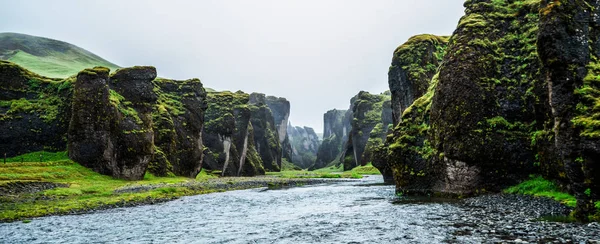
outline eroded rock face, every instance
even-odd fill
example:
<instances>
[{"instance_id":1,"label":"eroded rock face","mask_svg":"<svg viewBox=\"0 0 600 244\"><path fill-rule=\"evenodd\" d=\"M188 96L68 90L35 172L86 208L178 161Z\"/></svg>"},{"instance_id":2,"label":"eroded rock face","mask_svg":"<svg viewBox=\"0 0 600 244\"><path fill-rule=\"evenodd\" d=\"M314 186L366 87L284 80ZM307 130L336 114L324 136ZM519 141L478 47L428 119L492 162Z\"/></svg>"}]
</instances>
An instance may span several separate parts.
<instances>
[{"instance_id":1,"label":"eroded rock face","mask_svg":"<svg viewBox=\"0 0 600 244\"><path fill-rule=\"evenodd\" d=\"M542 1L539 31L537 43L544 70L543 75L548 86L549 102L552 108L552 115L554 123L554 140L558 155L564 163L565 171L570 181L571 188L577 199L577 214L579 218L586 219L587 215L595 211L594 202L600 200L600 110L597 105L600 100L600 87L599 83L600 67L598 60L600 56L600 3L596 1L582 1L568 0L559 2L547 1Z\"/></svg>"},{"instance_id":2,"label":"eroded rock face","mask_svg":"<svg viewBox=\"0 0 600 244\"><path fill-rule=\"evenodd\" d=\"M283 98L271 96L267 96L265 99L266 104L270 109L274 119L277 133L281 147L282 153L282 157L286 159L291 162L292 160L292 147L289 139L287 133L287 126L289 121L290 111L290 102ZM279 167L281 167L281 161L278 162Z\"/></svg>"},{"instance_id":3,"label":"eroded rock face","mask_svg":"<svg viewBox=\"0 0 600 244\"><path fill-rule=\"evenodd\" d=\"M408 41L400 46L395 50L391 65L388 74L388 81L392 98L391 102L393 118L393 124L397 125L400 121L403 112L418 98L424 95L428 88L432 77L437 73L437 69L441 63L448 41L448 37L444 37L425 34L411 37Z\"/></svg>"},{"instance_id":4,"label":"eroded rock face","mask_svg":"<svg viewBox=\"0 0 600 244\"><path fill-rule=\"evenodd\" d=\"M6 153L7 157L11 157L31 152L44 150L51 151L62 151L66 149L68 123L71 117L72 79L51 79L37 75L13 63L0 60L0 156Z\"/></svg>"},{"instance_id":5,"label":"eroded rock face","mask_svg":"<svg viewBox=\"0 0 600 244\"><path fill-rule=\"evenodd\" d=\"M319 139L313 128L307 127L292 126L291 122L288 126L287 133L292 145L293 157L292 163L297 166L303 169L306 169L314 165L316 158L317 152L319 148L320 144Z\"/></svg>"},{"instance_id":6,"label":"eroded rock face","mask_svg":"<svg viewBox=\"0 0 600 244\"><path fill-rule=\"evenodd\" d=\"M239 91L235 93L229 92L212 92L207 95L208 108L205 114L205 118L206 122L202 139L205 146L203 167L209 170L220 171L222 176L252 176L265 173L262 161L255 145L254 127L251 121L253 112L252 109L259 109L253 105L249 105L250 95Z\"/></svg>"},{"instance_id":7,"label":"eroded rock face","mask_svg":"<svg viewBox=\"0 0 600 244\"><path fill-rule=\"evenodd\" d=\"M156 150L148 170L152 173L158 176L165 176L171 173L181 176L195 178L201 170L203 157L203 150L202 131L204 123L204 113L207 107L206 100L206 93L200 80L194 79L182 81L161 79L157 79L153 81L154 91L158 97L158 101L153 108L152 115L154 123L153 127L155 136L155 142Z\"/></svg>"},{"instance_id":8,"label":"eroded rock face","mask_svg":"<svg viewBox=\"0 0 600 244\"><path fill-rule=\"evenodd\" d=\"M343 160L344 170L349 170L360 165L364 165L371 161L371 150L366 151L368 155L363 155L366 150L367 143L373 130L378 124L382 124L383 104L390 99L389 94L374 95L367 92L361 91L356 97L352 99L352 104L351 108L352 112L351 128L348 139L341 158ZM384 135L387 131L388 124L384 125L379 125Z\"/></svg>"},{"instance_id":9,"label":"eroded rock face","mask_svg":"<svg viewBox=\"0 0 600 244\"><path fill-rule=\"evenodd\" d=\"M340 154L342 146L348 135L350 125L346 123L345 117L348 111L346 110L339 110L333 109L324 114L324 129L323 140L318 150L315 162L311 169L318 169L326 166L335 160Z\"/></svg>"},{"instance_id":10,"label":"eroded rock face","mask_svg":"<svg viewBox=\"0 0 600 244\"><path fill-rule=\"evenodd\" d=\"M156 70L152 67L137 67L119 70L109 78L109 69L99 67L92 69L86 69L78 74L74 87L71 119L68 133L69 147L69 158L97 172L119 178L134 180L142 179L153 153L154 145L154 137L151 114L152 106L156 101L156 96L152 90L152 81L156 76Z\"/></svg>"},{"instance_id":11,"label":"eroded rock face","mask_svg":"<svg viewBox=\"0 0 600 244\"><path fill-rule=\"evenodd\" d=\"M274 97L268 99L264 94L256 93L252 93L250 96L250 102L251 121L254 131L254 140L256 149L262 160L265 170L272 172L278 172L281 168L281 162L283 155L283 151L280 143L287 141L287 130L281 131L281 127L278 123L286 123L283 125L287 125L287 121L289 114L289 101L273 103ZM271 113L273 110L269 108L268 103L272 103L277 112L279 104L283 107L287 108L287 113L280 113L277 118ZM276 99L279 101L285 101L283 100ZM287 103L287 107L283 106ZM266 100L272 100L270 102Z\"/></svg>"}]
</instances>

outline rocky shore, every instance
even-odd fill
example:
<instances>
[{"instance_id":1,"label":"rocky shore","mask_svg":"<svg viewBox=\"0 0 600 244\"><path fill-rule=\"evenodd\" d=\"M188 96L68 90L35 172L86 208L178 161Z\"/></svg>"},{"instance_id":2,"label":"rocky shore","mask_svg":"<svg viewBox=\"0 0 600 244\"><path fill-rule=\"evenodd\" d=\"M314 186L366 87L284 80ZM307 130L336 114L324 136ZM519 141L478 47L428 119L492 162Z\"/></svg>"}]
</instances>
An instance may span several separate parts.
<instances>
[{"instance_id":1,"label":"rocky shore","mask_svg":"<svg viewBox=\"0 0 600 244\"><path fill-rule=\"evenodd\" d=\"M447 216L448 225L454 229L453 237L446 241L450 243L459 243L470 242L476 239L483 243L600 243L600 223L588 223L570 222L568 216L571 209L551 199L519 195L499 194L494 194L465 199L458 206L466 210Z\"/></svg>"}]
</instances>

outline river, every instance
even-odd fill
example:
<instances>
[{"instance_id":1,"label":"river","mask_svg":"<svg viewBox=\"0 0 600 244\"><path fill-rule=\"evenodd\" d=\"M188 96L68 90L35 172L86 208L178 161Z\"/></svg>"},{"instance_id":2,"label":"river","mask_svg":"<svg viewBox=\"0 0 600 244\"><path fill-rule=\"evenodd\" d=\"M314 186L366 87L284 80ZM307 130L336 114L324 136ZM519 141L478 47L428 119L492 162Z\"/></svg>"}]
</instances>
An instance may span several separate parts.
<instances>
[{"instance_id":1,"label":"river","mask_svg":"<svg viewBox=\"0 0 600 244\"><path fill-rule=\"evenodd\" d=\"M33 219L31 223L16 222L0 224L0 243L441 243L445 242L476 243L502 238L501 235L490 236L471 223L463 216L471 214L471 210L456 202L423 201L418 199L402 200L395 196L394 187L380 184L382 176L370 176L355 182L340 182L283 189L255 189L191 196L160 204L107 210L82 215L54 216ZM461 232L466 227L468 232Z\"/></svg>"}]
</instances>

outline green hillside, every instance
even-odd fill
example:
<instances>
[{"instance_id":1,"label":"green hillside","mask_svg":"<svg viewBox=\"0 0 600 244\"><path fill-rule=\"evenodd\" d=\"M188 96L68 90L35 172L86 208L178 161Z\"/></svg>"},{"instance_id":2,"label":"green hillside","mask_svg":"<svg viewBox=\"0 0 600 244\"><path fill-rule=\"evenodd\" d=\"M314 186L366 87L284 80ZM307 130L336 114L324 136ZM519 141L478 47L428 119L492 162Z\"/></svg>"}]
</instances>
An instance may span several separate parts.
<instances>
[{"instance_id":1,"label":"green hillside","mask_svg":"<svg viewBox=\"0 0 600 244\"><path fill-rule=\"evenodd\" d=\"M49 77L56 78L65 78L76 74L80 71L86 68L91 68L95 66L102 66L110 68L112 71L120 67L84 49L68 43L56 40L46 38L15 33L0 33L0 59L10 61L20 65L38 74Z\"/></svg>"}]
</instances>

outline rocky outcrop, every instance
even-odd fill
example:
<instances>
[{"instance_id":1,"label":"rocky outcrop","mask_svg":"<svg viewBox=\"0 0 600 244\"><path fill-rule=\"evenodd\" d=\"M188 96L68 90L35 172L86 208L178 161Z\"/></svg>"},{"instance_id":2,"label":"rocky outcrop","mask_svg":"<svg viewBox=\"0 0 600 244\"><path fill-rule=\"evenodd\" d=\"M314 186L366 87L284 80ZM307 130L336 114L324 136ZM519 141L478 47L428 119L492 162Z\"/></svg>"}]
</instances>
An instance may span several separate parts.
<instances>
[{"instance_id":1,"label":"rocky outcrop","mask_svg":"<svg viewBox=\"0 0 600 244\"><path fill-rule=\"evenodd\" d=\"M318 149L319 149L320 143L319 139L313 128L307 127L292 126L292 123L288 124L287 133L292 146L293 157L292 162L295 165L303 169L306 169L314 165Z\"/></svg>"},{"instance_id":2,"label":"rocky outcrop","mask_svg":"<svg viewBox=\"0 0 600 244\"><path fill-rule=\"evenodd\" d=\"M389 93L379 95L375 95L362 91L357 96L352 99L351 112L352 110L351 129L348 138L342 152L341 158L344 166L344 170L349 170L355 167L366 164L371 161L371 150L366 150L367 143L374 128L379 124L381 129L376 137L384 137L389 125L393 121L386 121L384 126L382 122L384 103L390 99ZM366 151L367 155L363 155ZM389 106L389 102L386 104Z\"/></svg>"},{"instance_id":3,"label":"rocky outcrop","mask_svg":"<svg viewBox=\"0 0 600 244\"><path fill-rule=\"evenodd\" d=\"M289 144L286 131L281 132L279 123L287 122L289 114L289 102L285 101L285 99L277 100L278 102L274 103L274 97L267 99L264 94L256 93L252 93L249 100L252 126L254 130L254 144L259 155L262 160L265 170L272 172L277 172L281 170L281 162L283 155L283 151L280 143L287 142ZM270 113L274 111L266 104L270 104L278 111L280 104L283 107L287 108L287 113L274 113L280 115L274 120L274 114ZM266 101L270 99L270 103ZM287 107L283 106L287 103Z\"/></svg>"},{"instance_id":4,"label":"rocky outcrop","mask_svg":"<svg viewBox=\"0 0 600 244\"><path fill-rule=\"evenodd\" d=\"M72 115L68 131L68 142L69 158L97 172L119 178L132 180L143 178L154 150L151 110L157 98L153 90L152 81L156 76L156 70L152 67L136 67L118 70L111 77L107 68L98 67L93 69L87 69L79 73L74 86L72 108Z\"/></svg>"},{"instance_id":5,"label":"rocky outcrop","mask_svg":"<svg viewBox=\"0 0 600 244\"><path fill-rule=\"evenodd\" d=\"M292 147L289 140L287 133L287 126L289 121L290 111L290 102L283 98L271 96L267 96L265 99L265 102L270 109L272 113L275 123L276 130L279 140L280 146L281 144L282 157L286 159L290 162L292 161ZM281 167L281 159L278 163L279 167Z\"/></svg>"},{"instance_id":6,"label":"rocky outcrop","mask_svg":"<svg viewBox=\"0 0 600 244\"><path fill-rule=\"evenodd\" d=\"M317 169L325 167L332 164L339 164L338 158L341 152L342 147L347 139L350 129L350 121L347 119L350 118L351 111L345 110L339 110L333 109L324 114L324 125L323 140L318 150L315 162L311 169Z\"/></svg>"},{"instance_id":7,"label":"rocky outcrop","mask_svg":"<svg viewBox=\"0 0 600 244\"><path fill-rule=\"evenodd\" d=\"M206 100L206 93L200 80L196 79L181 81L162 79L153 80L154 90L158 97L158 102L154 105L152 113L155 142L155 153L148 169L153 174L159 176L166 176L170 174L195 178L201 170L203 153L202 131L204 123L204 113L207 107Z\"/></svg>"},{"instance_id":8,"label":"rocky outcrop","mask_svg":"<svg viewBox=\"0 0 600 244\"><path fill-rule=\"evenodd\" d=\"M250 95L239 91L235 93L229 92L212 92L207 95L208 108L205 114L205 118L206 122L202 138L205 146L203 168L215 171L221 171L221 175L226 176L252 176L265 173L262 160L259 155L256 148L253 124L251 122L252 110L257 108L253 105L249 105Z\"/></svg>"},{"instance_id":9,"label":"rocky outcrop","mask_svg":"<svg viewBox=\"0 0 600 244\"><path fill-rule=\"evenodd\" d=\"M577 213L583 219L594 209L593 203L598 200L599 151L598 112L595 105L598 99L597 77L600 69L596 62L600 54L598 42L600 21L597 17L597 1L574 1L531 1L523 2L501 1L467 1L465 14L451 38L443 62L422 58L421 53L415 53L415 63L423 66L440 64L439 71L429 82L427 92L404 110L392 137L387 142L388 164L393 171L398 191L407 194L429 193L459 195L475 194L484 191L498 191L535 173L568 185L578 200ZM390 80L394 80L396 75L390 72Z\"/></svg>"},{"instance_id":10,"label":"rocky outcrop","mask_svg":"<svg viewBox=\"0 0 600 244\"><path fill-rule=\"evenodd\" d=\"M568 0L566 1L542 1L539 29L537 41L538 49L543 66L542 76L547 84L549 95L549 103L552 109L554 140L558 156L564 164L564 170L570 181L570 186L578 201L576 215L582 219L586 219L587 215L595 211L594 202L600 200L600 65L598 61L600 57L600 3L596 1L584 1Z\"/></svg>"},{"instance_id":11,"label":"rocky outcrop","mask_svg":"<svg viewBox=\"0 0 600 244\"><path fill-rule=\"evenodd\" d=\"M0 154L11 157L27 153L45 150L50 151L62 151L66 149L68 123L71 116L71 102L73 78L63 80L46 78L35 74L11 62L0 61Z\"/></svg>"},{"instance_id":12,"label":"rocky outcrop","mask_svg":"<svg viewBox=\"0 0 600 244\"><path fill-rule=\"evenodd\" d=\"M432 77L437 73L437 69L441 63L448 41L448 37L444 37L426 34L412 37L405 43L400 46L395 50L390 68L388 74L388 81L392 98L391 102L394 126L398 124L404 111L418 98L424 95L428 88Z\"/></svg>"}]
</instances>

